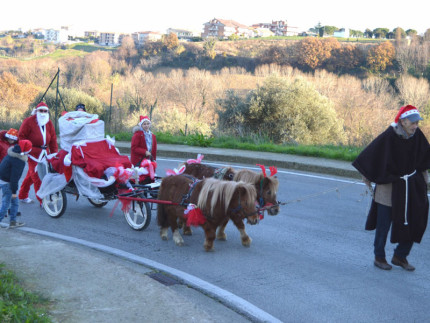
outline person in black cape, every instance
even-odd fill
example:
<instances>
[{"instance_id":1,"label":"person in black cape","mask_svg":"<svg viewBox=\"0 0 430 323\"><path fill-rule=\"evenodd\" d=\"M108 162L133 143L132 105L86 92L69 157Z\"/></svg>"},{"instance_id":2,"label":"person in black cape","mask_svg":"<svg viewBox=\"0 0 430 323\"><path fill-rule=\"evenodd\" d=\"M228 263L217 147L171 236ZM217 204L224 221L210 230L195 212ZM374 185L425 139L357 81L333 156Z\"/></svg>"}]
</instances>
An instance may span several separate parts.
<instances>
[{"instance_id":1,"label":"person in black cape","mask_svg":"<svg viewBox=\"0 0 430 323\"><path fill-rule=\"evenodd\" d=\"M391 243L397 243L391 263L412 272L416 268L409 264L407 258L412 248L414 242L420 243L426 229L428 219L429 203L427 195L428 170L430 166L430 155L429 144L425 136L418 127L418 122L422 119L417 108L411 105L401 107L393 123L363 150L352 164L363 175L363 180L373 192L372 202L365 226L365 230L375 230L374 249L375 260L374 265L379 268L389 270L393 267L386 262L385 247L388 234L391 226ZM375 183L374 191L371 183Z\"/></svg>"}]
</instances>

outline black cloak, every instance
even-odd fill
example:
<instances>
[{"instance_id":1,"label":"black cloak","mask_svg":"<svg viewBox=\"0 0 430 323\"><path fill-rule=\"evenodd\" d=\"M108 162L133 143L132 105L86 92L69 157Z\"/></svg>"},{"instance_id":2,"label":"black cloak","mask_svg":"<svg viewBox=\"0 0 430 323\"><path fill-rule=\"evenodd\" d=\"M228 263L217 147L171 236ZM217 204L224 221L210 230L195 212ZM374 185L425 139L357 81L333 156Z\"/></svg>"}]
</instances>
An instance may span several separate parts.
<instances>
[{"instance_id":1,"label":"black cloak","mask_svg":"<svg viewBox=\"0 0 430 323\"><path fill-rule=\"evenodd\" d=\"M392 222L391 239L392 243L413 241L419 243L426 229L428 219L429 203L427 195L427 184L422 173L430 168L430 152L429 143L418 127L415 133L410 139L404 139L396 133L391 125L366 147L352 164L362 175L372 182L376 183L376 190L378 184L385 184L392 183ZM374 199L365 225L365 230L374 230L376 226L377 209ZM412 173L416 171L414 175L408 178L408 198L407 225L405 225L405 204L406 182L401 177Z\"/></svg>"}]
</instances>

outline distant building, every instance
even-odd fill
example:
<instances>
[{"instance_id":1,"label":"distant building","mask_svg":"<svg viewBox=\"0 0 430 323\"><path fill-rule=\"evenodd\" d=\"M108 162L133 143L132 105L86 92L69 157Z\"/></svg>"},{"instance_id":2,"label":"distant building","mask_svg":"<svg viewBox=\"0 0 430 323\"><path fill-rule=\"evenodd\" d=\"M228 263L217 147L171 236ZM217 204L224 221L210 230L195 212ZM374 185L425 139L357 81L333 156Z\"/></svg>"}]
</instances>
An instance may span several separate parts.
<instances>
[{"instance_id":1,"label":"distant building","mask_svg":"<svg viewBox=\"0 0 430 323\"><path fill-rule=\"evenodd\" d=\"M342 38L349 38L350 36L350 32L348 28L342 28L334 32L333 36L335 37Z\"/></svg>"},{"instance_id":2,"label":"distant building","mask_svg":"<svg viewBox=\"0 0 430 323\"><path fill-rule=\"evenodd\" d=\"M252 25L252 27L256 28L267 29L271 31L275 36L294 36L298 35L297 27L288 26L287 21L283 20L278 20L280 21L273 21L270 23L260 23Z\"/></svg>"},{"instance_id":3,"label":"distant building","mask_svg":"<svg viewBox=\"0 0 430 323\"><path fill-rule=\"evenodd\" d=\"M162 36L162 34L158 32L146 31L144 32L136 32L131 35L137 47L138 46L139 47L144 45L146 41L147 42L152 41L157 41L161 40Z\"/></svg>"},{"instance_id":4,"label":"distant building","mask_svg":"<svg viewBox=\"0 0 430 323\"><path fill-rule=\"evenodd\" d=\"M100 32L99 39L99 45L106 46L118 46L119 44L119 34L115 32Z\"/></svg>"},{"instance_id":5,"label":"distant building","mask_svg":"<svg viewBox=\"0 0 430 323\"><path fill-rule=\"evenodd\" d=\"M58 30L52 29L45 29L43 32L44 36L44 40L47 42L58 43L64 43L68 42L68 33L66 30L62 29Z\"/></svg>"},{"instance_id":6,"label":"distant building","mask_svg":"<svg viewBox=\"0 0 430 323\"><path fill-rule=\"evenodd\" d=\"M258 27L253 29L254 31L254 37L268 37L276 35L270 30L271 29Z\"/></svg>"},{"instance_id":7,"label":"distant building","mask_svg":"<svg viewBox=\"0 0 430 323\"><path fill-rule=\"evenodd\" d=\"M100 34L98 31L84 31L84 37L91 37L98 38Z\"/></svg>"},{"instance_id":8,"label":"distant building","mask_svg":"<svg viewBox=\"0 0 430 323\"><path fill-rule=\"evenodd\" d=\"M215 18L204 24L204 30L202 34L202 38L208 38L212 37L222 39L228 39L231 35L236 35L241 38L248 38L253 36L253 30L247 26L232 20L224 20Z\"/></svg>"},{"instance_id":9,"label":"distant building","mask_svg":"<svg viewBox=\"0 0 430 323\"><path fill-rule=\"evenodd\" d=\"M195 35L193 31L186 30L182 29L176 29L171 28L167 29L167 34L171 34L172 33L177 35L179 41L180 40L187 41L192 39Z\"/></svg>"}]
</instances>

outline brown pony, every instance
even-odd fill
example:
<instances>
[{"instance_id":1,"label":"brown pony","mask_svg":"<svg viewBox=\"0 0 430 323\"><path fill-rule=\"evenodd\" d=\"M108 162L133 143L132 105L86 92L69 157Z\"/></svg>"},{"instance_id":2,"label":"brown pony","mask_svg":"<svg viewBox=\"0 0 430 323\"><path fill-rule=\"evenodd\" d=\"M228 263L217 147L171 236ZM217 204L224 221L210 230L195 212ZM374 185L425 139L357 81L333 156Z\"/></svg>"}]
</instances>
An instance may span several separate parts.
<instances>
[{"instance_id":1,"label":"brown pony","mask_svg":"<svg viewBox=\"0 0 430 323\"><path fill-rule=\"evenodd\" d=\"M245 230L243 219L246 218L250 224L254 224L258 223L259 217L256 207L256 191L253 185L243 182L234 182L222 181L211 178L207 178L200 180L194 178L188 175L178 175L163 178L158 194L158 200L164 200L171 201L180 205L157 204L157 215L158 223L161 228L160 235L163 240L168 240L168 229L170 225L172 231L173 239L176 245L184 245L184 240L179 232L177 221L179 218L186 222L186 216L183 214L186 209L185 204L194 204L202 211L204 223L199 223L205 232L205 237L204 248L207 252L213 250L213 244L216 234L216 230L219 225L231 219L238 229L241 235L242 246L250 246L251 240Z\"/></svg>"},{"instance_id":2,"label":"brown pony","mask_svg":"<svg viewBox=\"0 0 430 323\"><path fill-rule=\"evenodd\" d=\"M237 182L241 181L253 184L256 190L257 194L257 200L260 208L264 208L269 215L276 215L279 213L280 209L277 199L277 192L279 185L279 180L273 175L276 173L274 170L271 176L266 176L265 170L260 173L246 169L236 171L233 180ZM218 230L217 235L217 239L222 240L226 240L225 228L228 222L228 218L225 223L221 224Z\"/></svg>"},{"instance_id":3,"label":"brown pony","mask_svg":"<svg viewBox=\"0 0 430 323\"><path fill-rule=\"evenodd\" d=\"M184 173L191 175L199 179L207 178L212 177L217 179L221 179L230 181L234 178L235 170L231 167L225 167L217 168L213 166L199 163L194 163L190 164L186 163L184 164L186 167Z\"/></svg>"},{"instance_id":4,"label":"brown pony","mask_svg":"<svg viewBox=\"0 0 430 323\"><path fill-rule=\"evenodd\" d=\"M184 163L185 167L184 174L188 174L193 176L198 179L210 178L214 178L223 180L232 181L235 173L235 170L231 167L225 167L217 168L213 166L205 164L199 163ZM179 219L178 223L179 227L183 229L183 235L192 235L192 231L190 227L186 225L183 221Z\"/></svg>"}]
</instances>

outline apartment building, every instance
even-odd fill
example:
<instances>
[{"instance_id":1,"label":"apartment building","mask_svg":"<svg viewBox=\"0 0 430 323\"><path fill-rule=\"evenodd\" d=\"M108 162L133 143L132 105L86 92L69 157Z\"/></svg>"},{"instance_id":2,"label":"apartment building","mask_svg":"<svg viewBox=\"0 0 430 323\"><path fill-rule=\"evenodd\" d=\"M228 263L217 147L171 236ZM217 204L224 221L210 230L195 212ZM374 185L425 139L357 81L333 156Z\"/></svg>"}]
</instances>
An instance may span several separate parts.
<instances>
[{"instance_id":1,"label":"apartment building","mask_svg":"<svg viewBox=\"0 0 430 323\"><path fill-rule=\"evenodd\" d=\"M120 44L119 37L120 36L119 33L113 32L100 32L99 39L99 45L106 46L117 46Z\"/></svg>"},{"instance_id":2,"label":"apartment building","mask_svg":"<svg viewBox=\"0 0 430 323\"><path fill-rule=\"evenodd\" d=\"M222 39L228 39L232 35L236 35L242 38L248 38L253 36L253 31L249 27L232 20L225 20L215 18L204 24L204 30L202 34L203 39L212 37Z\"/></svg>"},{"instance_id":3,"label":"apartment building","mask_svg":"<svg viewBox=\"0 0 430 323\"><path fill-rule=\"evenodd\" d=\"M153 41L157 41L161 40L162 36L162 34L158 32L146 31L144 32L136 32L131 35L137 47L138 46L139 47L144 45L146 43L144 42Z\"/></svg>"}]
</instances>

